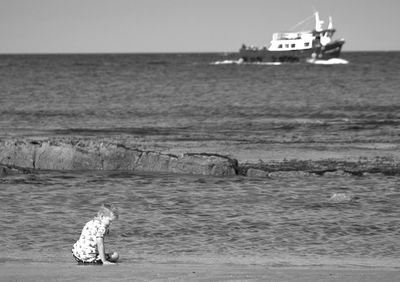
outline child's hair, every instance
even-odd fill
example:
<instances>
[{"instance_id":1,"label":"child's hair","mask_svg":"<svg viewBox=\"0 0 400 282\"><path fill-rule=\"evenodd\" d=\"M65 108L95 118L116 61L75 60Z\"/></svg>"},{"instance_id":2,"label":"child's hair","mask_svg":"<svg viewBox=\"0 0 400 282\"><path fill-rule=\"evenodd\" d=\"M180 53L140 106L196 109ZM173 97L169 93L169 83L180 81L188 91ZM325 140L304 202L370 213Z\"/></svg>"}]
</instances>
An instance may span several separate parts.
<instances>
[{"instance_id":1,"label":"child's hair","mask_svg":"<svg viewBox=\"0 0 400 282\"><path fill-rule=\"evenodd\" d=\"M112 217L116 217L114 218L118 219L119 215L118 209L112 204L103 204L100 208L97 214L98 217L105 216Z\"/></svg>"}]
</instances>

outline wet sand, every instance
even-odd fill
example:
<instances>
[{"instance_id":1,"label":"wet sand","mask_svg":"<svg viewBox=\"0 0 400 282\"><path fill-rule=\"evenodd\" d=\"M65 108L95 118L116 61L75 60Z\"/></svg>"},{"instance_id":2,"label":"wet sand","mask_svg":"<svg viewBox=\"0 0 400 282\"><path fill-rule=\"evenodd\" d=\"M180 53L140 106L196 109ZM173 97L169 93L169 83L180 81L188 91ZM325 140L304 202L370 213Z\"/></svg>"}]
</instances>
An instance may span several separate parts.
<instances>
[{"instance_id":1,"label":"wet sand","mask_svg":"<svg viewBox=\"0 0 400 282\"><path fill-rule=\"evenodd\" d=\"M364 268L314 267L268 267L259 265L255 265L177 264L153 264L149 263L135 264L122 264L107 266L79 266L72 263L61 264L55 263L29 263L25 264L17 263L2 263L0 266L0 280L3 281L343 281L350 281L354 282L361 281L367 282L378 281L382 282L391 281L399 281L400 273L400 269Z\"/></svg>"}]
</instances>

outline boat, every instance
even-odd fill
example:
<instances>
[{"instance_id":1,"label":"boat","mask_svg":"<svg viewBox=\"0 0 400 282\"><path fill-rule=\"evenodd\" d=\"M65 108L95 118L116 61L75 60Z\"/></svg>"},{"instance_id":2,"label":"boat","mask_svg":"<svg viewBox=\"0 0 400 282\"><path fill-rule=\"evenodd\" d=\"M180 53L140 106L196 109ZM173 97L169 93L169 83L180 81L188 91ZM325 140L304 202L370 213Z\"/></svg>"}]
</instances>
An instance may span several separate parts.
<instances>
[{"instance_id":1,"label":"boat","mask_svg":"<svg viewBox=\"0 0 400 282\"><path fill-rule=\"evenodd\" d=\"M329 23L327 28L323 28L323 21L321 21L317 11L311 16L315 18L315 27L313 30L292 32L277 32L273 34L269 47L265 46L260 48L243 44L239 51L240 61L245 62L271 62L275 63L298 62L314 60L328 60L340 57L342 47L345 42L345 39L333 40L332 38L336 30L333 28L332 17L329 17ZM302 21L303 23L311 17Z\"/></svg>"}]
</instances>

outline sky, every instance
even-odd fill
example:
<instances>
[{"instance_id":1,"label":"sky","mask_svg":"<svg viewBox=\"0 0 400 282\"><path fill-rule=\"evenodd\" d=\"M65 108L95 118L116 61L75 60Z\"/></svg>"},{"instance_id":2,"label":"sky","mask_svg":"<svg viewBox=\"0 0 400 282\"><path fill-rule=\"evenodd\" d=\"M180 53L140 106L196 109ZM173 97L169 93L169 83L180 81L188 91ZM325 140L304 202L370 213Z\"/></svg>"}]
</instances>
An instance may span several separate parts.
<instances>
[{"instance_id":1,"label":"sky","mask_svg":"<svg viewBox=\"0 0 400 282\"><path fill-rule=\"evenodd\" d=\"M92 53L203 52L228 52L237 51L243 43L258 46L269 45L273 32L286 31L318 10L321 18L328 23L329 16L333 16L333 23L337 31L334 37L346 39L343 51L383 51L400 50L400 15L400 0L394 0L0 0L0 53ZM311 21L299 29L304 30L311 29L315 23Z\"/></svg>"}]
</instances>

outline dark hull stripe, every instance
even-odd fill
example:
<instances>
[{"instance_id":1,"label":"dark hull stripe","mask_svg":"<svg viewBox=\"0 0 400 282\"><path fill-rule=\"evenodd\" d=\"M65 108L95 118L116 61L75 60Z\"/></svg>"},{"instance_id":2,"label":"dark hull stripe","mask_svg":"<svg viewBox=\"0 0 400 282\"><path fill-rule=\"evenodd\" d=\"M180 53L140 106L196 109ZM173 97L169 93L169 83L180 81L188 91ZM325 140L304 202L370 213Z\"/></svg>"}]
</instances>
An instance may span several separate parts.
<instances>
[{"instance_id":1,"label":"dark hull stripe","mask_svg":"<svg viewBox=\"0 0 400 282\"><path fill-rule=\"evenodd\" d=\"M345 41L335 41L323 47L306 49L307 50L300 50L278 51L270 51L266 49L256 50L241 49L239 52L240 57L246 62L295 62L306 61L306 60L314 57L321 60L327 60L333 58L338 58L340 55L341 49Z\"/></svg>"}]
</instances>

